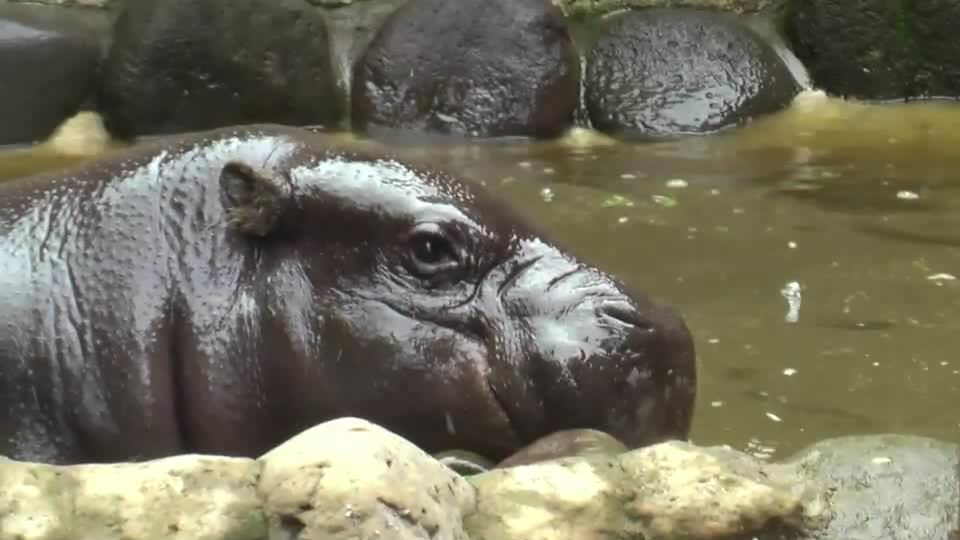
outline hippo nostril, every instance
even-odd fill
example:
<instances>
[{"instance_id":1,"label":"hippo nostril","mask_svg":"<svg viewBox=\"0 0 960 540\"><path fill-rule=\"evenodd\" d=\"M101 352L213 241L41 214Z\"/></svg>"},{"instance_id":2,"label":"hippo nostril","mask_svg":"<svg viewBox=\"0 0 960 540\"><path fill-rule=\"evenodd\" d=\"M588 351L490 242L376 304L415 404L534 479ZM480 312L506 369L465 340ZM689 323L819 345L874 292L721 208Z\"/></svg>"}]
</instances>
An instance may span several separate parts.
<instances>
[{"instance_id":1,"label":"hippo nostril","mask_svg":"<svg viewBox=\"0 0 960 540\"><path fill-rule=\"evenodd\" d=\"M648 330L652 329L652 325L649 319L643 315L631 305L625 302L617 302L613 303L607 303L599 307L599 312L604 315L636 328L644 330Z\"/></svg>"}]
</instances>

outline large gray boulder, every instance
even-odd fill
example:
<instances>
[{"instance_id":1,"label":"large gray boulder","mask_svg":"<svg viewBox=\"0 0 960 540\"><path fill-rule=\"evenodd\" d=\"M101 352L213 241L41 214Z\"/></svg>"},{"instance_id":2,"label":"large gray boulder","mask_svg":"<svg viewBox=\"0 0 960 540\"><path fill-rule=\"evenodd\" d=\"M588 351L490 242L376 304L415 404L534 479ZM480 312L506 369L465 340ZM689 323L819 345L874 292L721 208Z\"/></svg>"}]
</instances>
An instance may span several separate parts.
<instances>
[{"instance_id":1,"label":"large gray boulder","mask_svg":"<svg viewBox=\"0 0 960 540\"><path fill-rule=\"evenodd\" d=\"M326 24L320 13L303 0L125 0L114 28L114 41L105 65L98 103L110 133L122 138L208 129L237 124L263 122L300 125L333 125L339 122L342 104L337 91Z\"/></svg>"},{"instance_id":2,"label":"large gray boulder","mask_svg":"<svg viewBox=\"0 0 960 540\"><path fill-rule=\"evenodd\" d=\"M784 462L782 468L774 468L774 474L793 474L809 483L818 482L828 491L832 518L824 527L815 531L807 538L821 540L955 540L960 537L960 449L957 445L922 437L889 434L885 435L839 437L818 442Z\"/></svg>"},{"instance_id":3,"label":"large gray boulder","mask_svg":"<svg viewBox=\"0 0 960 540\"><path fill-rule=\"evenodd\" d=\"M387 19L354 67L352 83L352 118L354 127L363 130L383 128L478 137L509 136L552 136L560 134L572 124L579 88L579 66L577 53L562 13L546 0L409 0Z\"/></svg>"},{"instance_id":4,"label":"large gray boulder","mask_svg":"<svg viewBox=\"0 0 960 540\"><path fill-rule=\"evenodd\" d=\"M585 86L585 103L592 126L605 133L628 136L655 137L712 132L786 107L800 91L800 86L776 51L757 34L730 14L687 8L653 8L622 13L610 17L605 28L588 53Z\"/></svg>"},{"instance_id":5,"label":"large gray boulder","mask_svg":"<svg viewBox=\"0 0 960 540\"><path fill-rule=\"evenodd\" d=\"M0 3L0 82L0 144L29 143L47 138L63 121L77 112L94 90L101 53L100 36L96 22L66 10L51 7Z\"/></svg>"}]
</instances>

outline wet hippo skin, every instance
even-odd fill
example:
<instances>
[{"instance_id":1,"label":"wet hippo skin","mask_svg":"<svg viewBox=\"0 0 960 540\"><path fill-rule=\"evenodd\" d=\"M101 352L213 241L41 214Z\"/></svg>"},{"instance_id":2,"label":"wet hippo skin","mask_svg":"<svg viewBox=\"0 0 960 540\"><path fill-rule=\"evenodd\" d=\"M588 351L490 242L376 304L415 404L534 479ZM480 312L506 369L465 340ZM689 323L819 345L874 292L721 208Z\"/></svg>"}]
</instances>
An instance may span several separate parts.
<instances>
[{"instance_id":1,"label":"wet hippo skin","mask_svg":"<svg viewBox=\"0 0 960 540\"><path fill-rule=\"evenodd\" d=\"M344 415L364 417L398 433L430 452L460 447L499 460L544 435L564 428L592 428L607 431L632 446L688 436L696 386L693 342L678 313L629 291L612 277L574 257L474 183L425 166L360 151L331 137L295 128L263 125L222 129L157 140L59 174L29 177L0 185L0 453L18 459L62 463L136 460L187 452L256 456L310 425Z\"/></svg>"}]
</instances>

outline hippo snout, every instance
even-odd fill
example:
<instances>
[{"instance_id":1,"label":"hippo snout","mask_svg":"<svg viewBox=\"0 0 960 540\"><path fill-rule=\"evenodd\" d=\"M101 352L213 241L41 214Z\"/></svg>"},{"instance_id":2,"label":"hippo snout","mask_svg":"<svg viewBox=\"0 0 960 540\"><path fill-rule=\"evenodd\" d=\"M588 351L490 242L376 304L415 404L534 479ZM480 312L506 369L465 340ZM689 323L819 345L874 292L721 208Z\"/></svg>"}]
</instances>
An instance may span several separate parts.
<instances>
[{"instance_id":1,"label":"hippo snout","mask_svg":"<svg viewBox=\"0 0 960 540\"><path fill-rule=\"evenodd\" d=\"M635 329L652 331L654 327L653 323L638 310L627 301L612 301L602 303L596 310L597 314L611 318Z\"/></svg>"},{"instance_id":2,"label":"hippo snout","mask_svg":"<svg viewBox=\"0 0 960 540\"><path fill-rule=\"evenodd\" d=\"M585 395L594 404L593 419L605 430L633 448L672 439L688 439L695 399L696 381L695 349L692 336L682 317L674 308L645 301L641 307L623 302L601 307L600 312L625 324L618 347L587 360L578 372L578 383ZM615 366L613 380L609 382L605 367L608 363Z\"/></svg>"},{"instance_id":3,"label":"hippo snout","mask_svg":"<svg viewBox=\"0 0 960 540\"><path fill-rule=\"evenodd\" d=\"M523 312L534 315L523 326L530 331L529 367L542 409L542 431L583 428L598 429L613 435L632 448L672 439L688 439L695 399L696 370L693 338L683 319L675 309L631 292L611 277L595 269L578 264L576 271L569 271L571 262L545 256L538 264L539 270L532 268L516 280L512 297L528 306ZM542 274L549 263L563 280L545 279ZM525 290L524 284L534 285L534 278L538 284L549 283L548 287L531 287Z\"/></svg>"}]
</instances>

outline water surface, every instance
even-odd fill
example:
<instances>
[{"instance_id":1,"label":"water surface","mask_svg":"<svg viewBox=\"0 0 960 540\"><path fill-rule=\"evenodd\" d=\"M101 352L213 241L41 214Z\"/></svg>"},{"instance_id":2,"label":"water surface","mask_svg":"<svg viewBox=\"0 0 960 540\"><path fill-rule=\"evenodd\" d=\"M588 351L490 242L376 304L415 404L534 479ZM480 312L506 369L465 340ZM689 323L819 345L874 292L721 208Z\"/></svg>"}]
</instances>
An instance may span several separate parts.
<instances>
[{"instance_id":1,"label":"water surface","mask_svg":"<svg viewBox=\"0 0 960 540\"><path fill-rule=\"evenodd\" d=\"M726 444L764 456L783 457L820 438L848 434L896 431L960 442L960 360L953 352L960 341L960 229L960 104L861 105L807 93L789 110L719 134L656 143L546 142L513 141L439 145L424 144L405 149L476 177L518 205L576 251L682 311L696 337L701 377L693 438L698 444ZM0 178L72 164L26 153L0 156ZM795 323L788 320L788 305L780 290L789 282L800 283L801 301Z\"/></svg>"}]
</instances>

